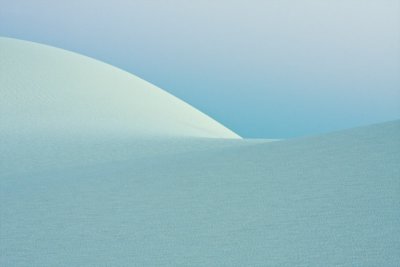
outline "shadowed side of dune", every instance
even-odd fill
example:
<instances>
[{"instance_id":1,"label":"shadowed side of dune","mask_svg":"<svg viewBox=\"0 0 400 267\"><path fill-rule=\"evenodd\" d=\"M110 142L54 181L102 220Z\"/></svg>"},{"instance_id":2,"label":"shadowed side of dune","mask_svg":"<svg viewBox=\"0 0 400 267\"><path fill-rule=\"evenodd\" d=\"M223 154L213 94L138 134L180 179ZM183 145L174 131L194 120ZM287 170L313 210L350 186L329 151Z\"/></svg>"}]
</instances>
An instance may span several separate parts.
<instances>
[{"instance_id":1,"label":"shadowed side of dune","mask_svg":"<svg viewBox=\"0 0 400 267\"><path fill-rule=\"evenodd\" d=\"M57 142L50 146L37 143L36 147L46 146L46 152L35 156L30 165L41 164L36 172L18 172L16 164L0 181L1 229L0 266L127 266L131 265L146 266L168 265L173 266L398 266L400 262L400 137L400 121L396 121L314 137L287 141L271 142L241 140L177 139L98 142L69 149L71 142ZM14 164L12 157L2 156L3 163ZM83 165L65 164L70 159Z\"/></svg>"}]
</instances>

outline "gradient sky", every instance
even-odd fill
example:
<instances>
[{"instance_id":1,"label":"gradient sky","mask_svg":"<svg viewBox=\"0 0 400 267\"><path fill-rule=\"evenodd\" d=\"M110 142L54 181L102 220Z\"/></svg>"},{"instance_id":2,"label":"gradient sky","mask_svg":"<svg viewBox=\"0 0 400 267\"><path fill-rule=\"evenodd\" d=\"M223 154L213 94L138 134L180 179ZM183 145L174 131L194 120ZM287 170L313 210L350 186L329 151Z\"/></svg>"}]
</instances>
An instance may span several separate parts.
<instances>
[{"instance_id":1,"label":"gradient sky","mask_svg":"<svg viewBox=\"0 0 400 267\"><path fill-rule=\"evenodd\" d=\"M41 0L0 0L0 35L44 43L70 50L96 58L126 70L143 78L181 98L245 137L284 138L311 135L400 118L400 0L269 0L260 1L210 0L139 0L135 1L69 0L61 1Z\"/></svg>"}]
</instances>

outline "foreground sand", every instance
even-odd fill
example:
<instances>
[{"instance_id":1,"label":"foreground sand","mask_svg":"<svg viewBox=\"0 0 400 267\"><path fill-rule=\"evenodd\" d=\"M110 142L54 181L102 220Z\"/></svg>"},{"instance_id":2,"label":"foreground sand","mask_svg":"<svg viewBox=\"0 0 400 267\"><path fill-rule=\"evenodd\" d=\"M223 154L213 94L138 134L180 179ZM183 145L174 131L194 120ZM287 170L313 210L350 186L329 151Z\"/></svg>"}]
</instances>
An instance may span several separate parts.
<instances>
[{"instance_id":1,"label":"foreground sand","mask_svg":"<svg viewBox=\"0 0 400 267\"><path fill-rule=\"evenodd\" d=\"M9 151L1 154L0 205L1 230L0 259L1 266L208 266L397 266L400 261L400 166L400 121L309 138L274 142L239 140L189 139L141 140L117 139L90 140L78 138L66 140L30 140L29 144L20 140L17 145L10 141L1 145Z\"/></svg>"}]
</instances>

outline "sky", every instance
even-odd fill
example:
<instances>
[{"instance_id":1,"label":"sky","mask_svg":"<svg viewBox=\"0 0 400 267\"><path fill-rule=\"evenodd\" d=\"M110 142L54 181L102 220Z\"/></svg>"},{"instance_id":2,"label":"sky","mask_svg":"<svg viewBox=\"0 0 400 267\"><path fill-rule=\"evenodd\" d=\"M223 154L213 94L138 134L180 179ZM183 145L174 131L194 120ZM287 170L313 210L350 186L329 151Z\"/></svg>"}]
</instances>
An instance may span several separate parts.
<instances>
[{"instance_id":1,"label":"sky","mask_svg":"<svg viewBox=\"0 0 400 267\"><path fill-rule=\"evenodd\" d=\"M101 60L130 72L160 87L194 106L242 136L248 138L289 138L313 135L400 118L400 0L242 0L163 0L66 0L62 1L40 0L0 0L0 35L44 43L80 53Z\"/></svg>"}]
</instances>

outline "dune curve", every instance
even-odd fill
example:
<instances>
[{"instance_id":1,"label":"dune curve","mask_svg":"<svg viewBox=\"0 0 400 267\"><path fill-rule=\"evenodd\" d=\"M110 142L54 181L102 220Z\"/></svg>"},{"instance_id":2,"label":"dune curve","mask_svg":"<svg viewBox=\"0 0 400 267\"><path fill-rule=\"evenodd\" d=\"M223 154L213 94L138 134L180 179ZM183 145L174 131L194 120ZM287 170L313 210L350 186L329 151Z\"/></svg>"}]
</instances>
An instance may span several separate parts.
<instances>
[{"instance_id":1,"label":"dune curve","mask_svg":"<svg viewBox=\"0 0 400 267\"><path fill-rule=\"evenodd\" d=\"M177 136L223 138L240 138L239 136L219 123L184 102L151 84L129 73L99 61L71 52L41 44L8 38L0 38L0 133L12 134L53 133L125 134L139 136Z\"/></svg>"}]
</instances>

